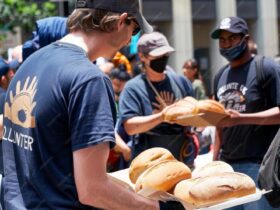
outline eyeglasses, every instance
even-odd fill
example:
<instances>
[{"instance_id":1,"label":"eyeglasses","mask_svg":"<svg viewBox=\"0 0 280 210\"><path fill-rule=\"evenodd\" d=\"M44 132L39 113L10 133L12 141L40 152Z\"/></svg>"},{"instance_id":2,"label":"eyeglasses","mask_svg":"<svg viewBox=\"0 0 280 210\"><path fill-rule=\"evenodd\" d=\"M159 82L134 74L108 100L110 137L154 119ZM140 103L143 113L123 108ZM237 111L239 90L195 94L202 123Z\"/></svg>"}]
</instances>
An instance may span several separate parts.
<instances>
[{"instance_id":1,"label":"eyeglasses","mask_svg":"<svg viewBox=\"0 0 280 210\"><path fill-rule=\"evenodd\" d=\"M131 17L127 17L125 20L125 22L127 25L131 25L129 24L134 23L134 29L132 33L132 36L136 35L137 34L138 34L141 29L138 24L135 18Z\"/></svg>"}]
</instances>

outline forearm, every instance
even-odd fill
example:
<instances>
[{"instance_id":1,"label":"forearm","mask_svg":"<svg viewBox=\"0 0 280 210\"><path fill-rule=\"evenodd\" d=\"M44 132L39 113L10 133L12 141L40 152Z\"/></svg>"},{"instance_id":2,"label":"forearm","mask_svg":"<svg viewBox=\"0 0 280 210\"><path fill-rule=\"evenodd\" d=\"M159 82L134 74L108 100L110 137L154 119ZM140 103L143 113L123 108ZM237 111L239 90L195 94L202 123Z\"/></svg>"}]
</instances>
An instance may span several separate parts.
<instances>
[{"instance_id":1,"label":"forearm","mask_svg":"<svg viewBox=\"0 0 280 210\"><path fill-rule=\"evenodd\" d=\"M217 127L216 129L215 136L214 144L213 149L213 160L218 160L221 146L222 138L222 129Z\"/></svg>"},{"instance_id":2,"label":"forearm","mask_svg":"<svg viewBox=\"0 0 280 210\"><path fill-rule=\"evenodd\" d=\"M139 116L128 119L124 124L125 129L126 131L129 135L133 135L149 131L151 129L163 122L162 115L161 111L160 113L155 114L147 116Z\"/></svg>"},{"instance_id":3,"label":"forearm","mask_svg":"<svg viewBox=\"0 0 280 210\"><path fill-rule=\"evenodd\" d=\"M268 109L268 110L256 113L246 114L240 114L239 124L252 124L265 125L280 124L280 114L279 107L273 107L275 108Z\"/></svg>"},{"instance_id":4,"label":"forearm","mask_svg":"<svg viewBox=\"0 0 280 210\"><path fill-rule=\"evenodd\" d=\"M109 143L101 143L101 144L78 150L73 153L74 167L75 182L78 194L79 201L83 204L103 209L124 209L122 210L131 209L148 209L155 210L159 208L157 201L152 201L146 198L140 196L134 192L114 181L107 175L106 170L106 165L108 157L109 151Z\"/></svg>"},{"instance_id":5,"label":"forearm","mask_svg":"<svg viewBox=\"0 0 280 210\"><path fill-rule=\"evenodd\" d=\"M131 210L133 209L138 210L147 209L151 210L155 210L159 209L159 205L157 201L153 201L149 199L145 198L126 188L115 182L107 176L106 178L98 183L95 183L94 186L90 186L84 185L92 189L99 189L95 192L88 191L92 201L92 203L87 203L89 205L105 209L119 210L120 209L127 210Z\"/></svg>"},{"instance_id":6,"label":"forearm","mask_svg":"<svg viewBox=\"0 0 280 210\"><path fill-rule=\"evenodd\" d=\"M116 131L115 136L116 142L116 146L114 148L115 151L118 152L122 153L123 156L126 161L129 161L131 158L131 150L129 146L124 141Z\"/></svg>"}]
</instances>

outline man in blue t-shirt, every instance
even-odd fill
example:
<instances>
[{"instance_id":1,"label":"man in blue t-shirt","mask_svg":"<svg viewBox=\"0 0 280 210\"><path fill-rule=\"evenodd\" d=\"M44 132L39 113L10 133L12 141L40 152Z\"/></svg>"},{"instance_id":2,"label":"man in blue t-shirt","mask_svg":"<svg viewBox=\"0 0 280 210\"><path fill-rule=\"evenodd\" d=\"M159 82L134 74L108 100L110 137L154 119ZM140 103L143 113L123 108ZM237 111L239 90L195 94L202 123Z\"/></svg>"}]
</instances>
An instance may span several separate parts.
<instances>
[{"instance_id":1,"label":"man in blue t-shirt","mask_svg":"<svg viewBox=\"0 0 280 210\"><path fill-rule=\"evenodd\" d=\"M133 136L133 145L134 157L144 150L154 147L163 147L169 150L176 158L192 167L194 160L194 145L191 139L187 138L185 134L188 128L175 124L164 123L162 116L167 106L171 105L177 100L193 95L192 87L190 82L182 76L177 75L175 72L165 71L169 55L175 51L169 44L165 36L157 31L150 34L145 34L141 36L138 42L138 47L139 57L143 66L144 72L127 82L124 89L121 94L119 103L120 119L121 123L129 135Z\"/></svg>"},{"instance_id":2,"label":"man in blue t-shirt","mask_svg":"<svg viewBox=\"0 0 280 210\"><path fill-rule=\"evenodd\" d=\"M230 164L236 172L241 172L246 174L256 181L261 162L266 152L278 129L278 126L265 126L273 123L274 119L269 116L279 111L280 99L280 67L271 59L265 57L261 62L261 67L256 65L258 56L253 56L248 48L249 36L247 23L242 19L238 17L230 17L222 20L217 29L212 32L211 37L214 39L219 39L220 54L229 61L229 65L216 75L214 83L215 89L215 99L223 103L226 109L232 109L236 114L241 113L239 117L227 119L219 124L223 127L217 127L218 137L215 141L214 159L220 159ZM268 204L264 198L259 201L232 208L233 209L268 209L272 208ZM246 114L259 112L267 110L263 117L269 117L266 119L256 118L246 119ZM258 75L259 70L263 76L262 80L259 79ZM223 126L233 126L226 128ZM239 124L248 124L246 125L237 125Z\"/></svg>"},{"instance_id":3,"label":"man in blue t-shirt","mask_svg":"<svg viewBox=\"0 0 280 210\"><path fill-rule=\"evenodd\" d=\"M68 21L69 34L60 40L37 51L26 59L10 84L5 102L3 135L4 167L4 190L5 208L11 210L26 209L47 210L45 209L64 210L93 209L94 207L108 209L168 209L170 205L144 198L113 181L106 173L106 164L110 147L115 146L114 123L116 114L112 86L110 80L92 62L98 57L111 58L117 50L129 42L131 35L137 33L140 28L145 32L151 32L152 28L140 13L137 0L98 0L94 1L84 0L77 0L76 5L76 10L69 16ZM175 203L174 210L179 206Z\"/></svg>"}]
</instances>

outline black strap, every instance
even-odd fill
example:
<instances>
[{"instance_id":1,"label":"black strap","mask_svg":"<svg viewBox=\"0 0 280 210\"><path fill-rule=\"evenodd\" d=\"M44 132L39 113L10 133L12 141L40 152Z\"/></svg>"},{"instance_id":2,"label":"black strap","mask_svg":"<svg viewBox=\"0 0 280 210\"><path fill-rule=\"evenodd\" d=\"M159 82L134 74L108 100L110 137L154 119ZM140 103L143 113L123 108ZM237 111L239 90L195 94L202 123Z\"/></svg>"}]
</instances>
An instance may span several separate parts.
<instances>
[{"instance_id":1,"label":"black strap","mask_svg":"<svg viewBox=\"0 0 280 210\"><path fill-rule=\"evenodd\" d=\"M217 89L219 80L221 77L223 73L229 66L229 64L228 64L224 66L219 70L214 79L214 94L216 94L217 93Z\"/></svg>"},{"instance_id":2,"label":"black strap","mask_svg":"<svg viewBox=\"0 0 280 210\"><path fill-rule=\"evenodd\" d=\"M258 55L255 56L256 72L256 78L258 82L258 83L261 87L263 90L265 87L265 77L263 68L264 56Z\"/></svg>"}]
</instances>

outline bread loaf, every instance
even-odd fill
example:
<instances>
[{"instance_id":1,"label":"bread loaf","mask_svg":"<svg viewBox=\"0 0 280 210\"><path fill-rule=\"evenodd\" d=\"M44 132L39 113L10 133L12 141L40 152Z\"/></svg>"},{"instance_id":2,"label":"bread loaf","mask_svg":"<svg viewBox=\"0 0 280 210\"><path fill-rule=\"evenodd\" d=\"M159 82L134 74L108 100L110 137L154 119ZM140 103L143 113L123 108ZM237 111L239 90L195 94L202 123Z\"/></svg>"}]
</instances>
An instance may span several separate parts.
<instances>
[{"instance_id":1,"label":"bread loaf","mask_svg":"<svg viewBox=\"0 0 280 210\"><path fill-rule=\"evenodd\" d=\"M164 148L156 147L154 148L148 149L139 154L131 163L130 167L129 168L129 177L132 183L135 183L138 178L145 170L154 165L160 162L167 160L175 160L174 156L171 153L171 152Z\"/></svg>"},{"instance_id":2,"label":"bread loaf","mask_svg":"<svg viewBox=\"0 0 280 210\"><path fill-rule=\"evenodd\" d=\"M180 116L188 114L193 114L196 109L197 100L192 97L190 97L188 96L178 101L172 106L169 107L164 114L163 119L164 117L164 121L171 122L175 120L176 120L177 117Z\"/></svg>"},{"instance_id":3,"label":"bread loaf","mask_svg":"<svg viewBox=\"0 0 280 210\"><path fill-rule=\"evenodd\" d=\"M184 163L174 160L176 161L167 161L161 162L147 169L137 180L135 187L135 191L137 192L142 189L147 187L158 190L167 192L168 191L172 189L176 184L182 180L191 178L191 170Z\"/></svg>"},{"instance_id":4,"label":"bread loaf","mask_svg":"<svg viewBox=\"0 0 280 210\"><path fill-rule=\"evenodd\" d=\"M219 173L228 172L234 172L233 168L228 164L222 161L213 161L205 165L194 169L192 173L192 178L195 178L208 176Z\"/></svg>"},{"instance_id":5,"label":"bread loaf","mask_svg":"<svg viewBox=\"0 0 280 210\"><path fill-rule=\"evenodd\" d=\"M202 100L198 101L198 103L196 105L195 112L196 114L205 112L205 111L221 113L225 114L225 110L224 106L220 103L214 100L206 99L207 100Z\"/></svg>"},{"instance_id":6,"label":"bread loaf","mask_svg":"<svg viewBox=\"0 0 280 210\"><path fill-rule=\"evenodd\" d=\"M174 190L174 195L179 198L197 207L208 206L217 203L223 202L229 199L236 198L255 193L256 191L256 187L254 181L250 177L245 174L234 172L226 172L215 175L204 177L191 179L182 181L177 184Z\"/></svg>"}]
</instances>

